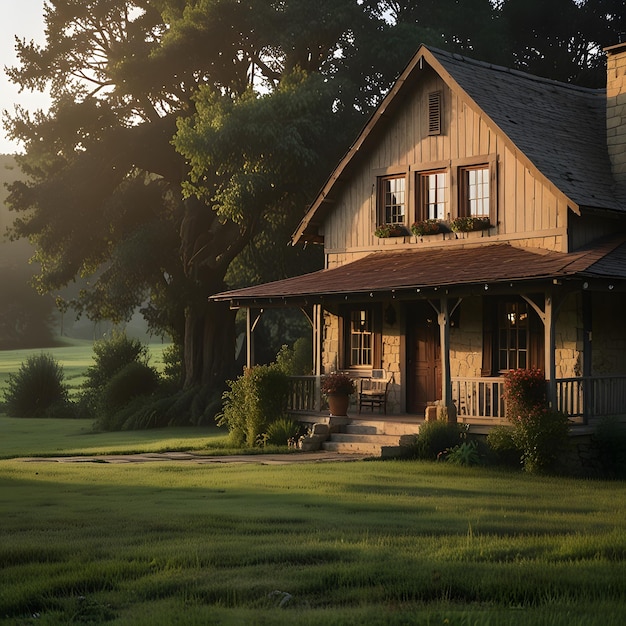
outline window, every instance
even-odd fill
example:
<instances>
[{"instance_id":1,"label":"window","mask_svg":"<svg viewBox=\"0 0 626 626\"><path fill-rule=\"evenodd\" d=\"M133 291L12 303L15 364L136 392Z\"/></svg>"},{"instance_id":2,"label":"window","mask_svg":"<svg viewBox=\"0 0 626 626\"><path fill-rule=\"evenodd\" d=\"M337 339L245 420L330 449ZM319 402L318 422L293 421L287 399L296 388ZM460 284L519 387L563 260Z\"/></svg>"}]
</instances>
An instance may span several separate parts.
<instances>
[{"instance_id":1,"label":"window","mask_svg":"<svg viewBox=\"0 0 626 626\"><path fill-rule=\"evenodd\" d=\"M488 166L479 166L481 167L461 168L461 187L460 212L462 216L481 217L490 217L490 171Z\"/></svg>"},{"instance_id":2,"label":"window","mask_svg":"<svg viewBox=\"0 0 626 626\"><path fill-rule=\"evenodd\" d=\"M373 362L373 323L371 311L366 309L352 311L350 317L350 331L349 366L353 367L364 366L372 366Z\"/></svg>"},{"instance_id":3,"label":"window","mask_svg":"<svg viewBox=\"0 0 626 626\"><path fill-rule=\"evenodd\" d=\"M498 367L499 371L528 367L529 325L529 318L528 303L520 301L501 301L498 307Z\"/></svg>"},{"instance_id":4,"label":"window","mask_svg":"<svg viewBox=\"0 0 626 626\"><path fill-rule=\"evenodd\" d=\"M353 309L346 309L344 316L344 368L366 368L370 369L379 366L382 336L381 331L381 312L380 307L372 306L364 306Z\"/></svg>"},{"instance_id":5,"label":"window","mask_svg":"<svg viewBox=\"0 0 626 626\"><path fill-rule=\"evenodd\" d=\"M384 177L379 179L380 215L382 223L387 224L404 224L406 217L405 190L406 180L404 176L399 177L396 176L392 177Z\"/></svg>"},{"instance_id":6,"label":"window","mask_svg":"<svg viewBox=\"0 0 626 626\"><path fill-rule=\"evenodd\" d=\"M544 368L544 326L537 314L525 299L516 298L484 297L483 302L483 348L481 376L497 376L504 371L517 368Z\"/></svg>"},{"instance_id":7,"label":"window","mask_svg":"<svg viewBox=\"0 0 626 626\"><path fill-rule=\"evenodd\" d=\"M448 176L446 172L430 172L419 174L420 204L419 215L419 219L435 219L442 220L447 219L449 212L447 206L448 184Z\"/></svg>"}]
</instances>

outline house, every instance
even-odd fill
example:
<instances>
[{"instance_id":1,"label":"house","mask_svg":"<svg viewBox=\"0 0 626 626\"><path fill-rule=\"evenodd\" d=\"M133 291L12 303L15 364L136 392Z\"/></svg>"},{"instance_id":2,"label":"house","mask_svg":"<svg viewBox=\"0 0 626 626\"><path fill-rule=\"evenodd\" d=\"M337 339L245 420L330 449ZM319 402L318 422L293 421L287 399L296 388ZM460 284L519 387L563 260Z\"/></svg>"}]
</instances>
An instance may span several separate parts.
<instances>
[{"instance_id":1,"label":"house","mask_svg":"<svg viewBox=\"0 0 626 626\"><path fill-rule=\"evenodd\" d=\"M293 236L293 244L309 242L324 245L325 269L310 274L219 294L212 298L247 308L251 319L255 310L273 306L297 306L309 311L314 337L315 375L343 369L364 377L379 369L393 375L389 398L390 413L422 415L430 405L445 409L450 418L471 423L496 423L503 418L502 374L510 369L537 367L545 372L551 403L583 425L605 414L626 414L626 43L607 48L608 83L606 91L560 83L422 46L323 187Z\"/></svg>"}]
</instances>

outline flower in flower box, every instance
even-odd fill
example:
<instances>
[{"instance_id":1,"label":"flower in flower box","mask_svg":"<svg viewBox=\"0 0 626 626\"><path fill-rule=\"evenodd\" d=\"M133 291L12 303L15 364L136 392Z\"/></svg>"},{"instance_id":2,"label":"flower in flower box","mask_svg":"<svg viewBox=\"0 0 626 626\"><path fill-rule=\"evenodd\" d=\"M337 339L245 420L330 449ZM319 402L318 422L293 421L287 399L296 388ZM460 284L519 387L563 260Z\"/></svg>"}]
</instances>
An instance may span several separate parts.
<instances>
[{"instance_id":1,"label":"flower in flower box","mask_svg":"<svg viewBox=\"0 0 626 626\"><path fill-rule=\"evenodd\" d=\"M451 230L454 232L469 232L487 229L491 227L490 221L488 217L465 216L456 218L450 221L449 225Z\"/></svg>"},{"instance_id":2,"label":"flower in flower box","mask_svg":"<svg viewBox=\"0 0 626 626\"><path fill-rule=\"evenodd\" d=\"M444 227L443 223L439 220L435 219L427 219L423 220L414 222L411 226L411 231L414 235L419 236L430 235L439 233L443 231Z\"/></svg>"},{"instance_id":3,"label":"flower in flower box","mask_svg":"<svg viewBox=\"0 0 626 626\"><path fill-rule=\"evenodd\" d=\"M407 234L406 228L401 224L382 224L376 228L375 232L375 236L381 238L397 237L404 236Z\"/></svg>"}]
</instances>

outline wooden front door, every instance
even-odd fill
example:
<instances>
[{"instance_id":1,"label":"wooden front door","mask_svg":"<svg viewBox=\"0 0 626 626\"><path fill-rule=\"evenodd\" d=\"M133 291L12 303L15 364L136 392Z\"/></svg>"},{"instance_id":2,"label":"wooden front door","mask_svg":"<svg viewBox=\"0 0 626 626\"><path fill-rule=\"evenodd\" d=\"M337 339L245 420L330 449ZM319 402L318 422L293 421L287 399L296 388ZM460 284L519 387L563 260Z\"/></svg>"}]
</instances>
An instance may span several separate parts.
<instances>
[{"instance_id":1,"label":"wooden front door","mask_svg":"<svg viewBox=\"0 0 626 626\"><path fill-rule=\"evenodd\" d=\"M410 305L407 314L407 411L411 413L424 414L427 404L440 400L442 396L441 365L440 332L436 313L428 302L421 302Z\"/></svg>"}]
</instances>

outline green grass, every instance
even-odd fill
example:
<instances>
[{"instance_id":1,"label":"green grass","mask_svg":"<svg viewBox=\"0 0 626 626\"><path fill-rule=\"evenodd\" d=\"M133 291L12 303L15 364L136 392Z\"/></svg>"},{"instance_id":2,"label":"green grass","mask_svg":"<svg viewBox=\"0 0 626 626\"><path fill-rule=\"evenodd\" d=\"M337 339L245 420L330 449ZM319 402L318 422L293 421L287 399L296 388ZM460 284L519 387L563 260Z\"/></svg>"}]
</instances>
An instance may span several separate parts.
<instances>
[{"instance_id":1,"label":"green grass","mask_svg":"<svg viewBox=\"0 0 626 626\"><path fill-rule=\"evenodd\" d=\"M145 452L157 452L183 450L226 453L227 431L214 427L185 427L135 431L113 432L94 432L92 420L41 419L11 418L0 416L0 459L37 456L84 455L103 455Z\"/></svg>"},{"instance_id":2,"label":"green grass","mask_svg":"<svg viewBox=\"0 0 626 626\"><path fill-rule=\"evenodd\" d=\"M282 465L200 464L175 462L128 465L93 463L68 464L0 460L0 564L0 622L14 624L369 624L509 624L618 625L626 618L626 484L541 477L483 469L466 469L414 461L388 461Z\"/></svg>"},{"instance_id":3,"label":"green grass","mask_svg":"<svg viewBox=\"0 0 626 626\"><path fill-rule=\"evenodd\" d=\"M3 392L6 387L9 374L17 372L30 355L38 355L42 353L51 354L63 367L65 375L65 381L69 385L71 395L75 394L85 379L84 376L86 369L94 363L93 356L93 342L88 341L64 339L65 345L51 348L35 349L11 350L0 351L0 402L3 397ZM163 350L169 345L161 343L149 344L151 358L150 363L159 369L163 366L162 358Z\"/></svg>"}]
</instances>

